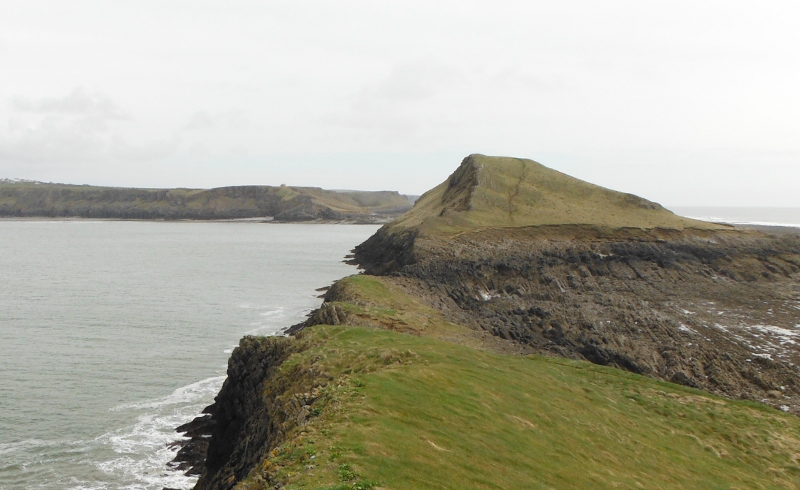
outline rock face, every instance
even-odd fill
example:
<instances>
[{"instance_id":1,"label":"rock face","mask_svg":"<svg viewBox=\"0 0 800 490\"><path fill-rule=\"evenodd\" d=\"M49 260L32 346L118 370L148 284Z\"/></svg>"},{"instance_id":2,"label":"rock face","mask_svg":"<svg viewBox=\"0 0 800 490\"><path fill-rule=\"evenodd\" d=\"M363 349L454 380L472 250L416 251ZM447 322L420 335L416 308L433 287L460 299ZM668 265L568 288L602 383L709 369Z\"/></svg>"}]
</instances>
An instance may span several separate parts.
<instances>
[{"instance_id":1,"label":"rock face","mask_svg":"<svg viewBox=\"0 0 800 490\"><path fill-rule=\"evenodd\" d=\"M264 459L264 453L274 446L284 433L283 425L289 417L277 395L282 394L283 387L274 373L291 352L290 342L283 338L266 338L244 337L229 359L227 373L228 377L212 405L206 411L211 413L211 428L204 465L200 460L194 462L200 469L201 476L195 488L200 489L230 489L238 481L244 478L256 464ZM192 440L197 444L202 444L207 435L200 434ZM203 422L204 417L192 423Z\"/></svg>"},{"instance_id":2,"label":"rock face","mask_svg":"<svg viewBox=\"0 0 800 490\"><path fill-rule=\"evenodd\" d=\"M757 400L800 414L800 350L796 341L800 340L800 236L785 233L773 235L698 222L673 215L656 204L637 197L599 188L561 175L552 175L532 161L525 164L536 172L518 173L516 182L507 175L515 168L512 160L471 155L446 182L421 198L412 212L385 226L355 250L354 260L370 274L395 274L410 280L414 294L445 313L454 322L478 328L539 353L587 360L710 391L727 397ZM523 226L512 225L505 208L490 196L521 196L519 181L548 208L540 210L535 198L517 204L515 221ZM564 223L558 223L552 208L560 208ZM609 199L609 203L596 203L599 198ZM540 182L530 176L538 171Z\"/></svg>"},{"instance_id":3,"label":"rock face","mask_svg":"<svg viewBox=\"0 0 800 490\"><path fill-rule=\"evenodd\" d=\"M411 207L408 198L395 192L330 191L317 188L294 187L248 186L226 187L207 190L189 189L148 189L114 188L21 182L0 182L0 217L67 217L133 219L190 219L201 220L218 219L273 218L277 221L344 220L371 222L385 221L401 214Z\"/></svg>"},{"instance_id":4,"label":"rock face","mask_svg":"<svg viewBox=\"0 0 800 490\"><path fill-rule=\"evenodd\" d=\"M192 466L187 473L201 475L195 487L199 490L227 490L248 477L260 488L271 486L269 472L261 467L269 452L285 441L286 437L294 428L304 425L311 415L310 406L320 395L320 388L330 380L330 376L300 364L288 367L282 365L292 353L299 353L308 347L300 335L293 339L281 337L244 337L233 351L228 363L227 378L213 404L204 410L206 414L177 429L192 437L185 445L172 465L183 469Z\"/></svg>"},{"instance_id":5,"label":"rock face","mask_svg":"<svg viewBox=\"0 0 800 490\"><path fill-rule=\"evenodd\" d=\"M419 237L414 244L416 261L394 272L417 282L416 296L426 298L430 304L445 312L452 321L487 331L499 337L527 346L534 352L586 360L706 390L723 396L763 401L797 411L800 402L797 365L800 357L795 341L800 335L800 250L797 237L776 237L735 232L714 232L686 235L680 232L630 230L626 238L619 231L606 236L597 230L573 228L569 234L566 230L495 230L443 240Z\"/></svg>"}]
</instances>

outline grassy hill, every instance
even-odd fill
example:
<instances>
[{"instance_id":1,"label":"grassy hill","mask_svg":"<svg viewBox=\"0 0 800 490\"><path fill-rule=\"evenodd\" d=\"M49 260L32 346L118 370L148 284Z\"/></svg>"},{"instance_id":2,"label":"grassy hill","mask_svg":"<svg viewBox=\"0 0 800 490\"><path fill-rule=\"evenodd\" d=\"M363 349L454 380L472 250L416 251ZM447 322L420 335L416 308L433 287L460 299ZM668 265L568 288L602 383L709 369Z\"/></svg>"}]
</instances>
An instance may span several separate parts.
<instances>
[{"instance_id":1,"label":"grassy hill","mask_svg":"<svg viewBox=\"0 0 800 490\"><path fill-rule=\"evenodd\" d=\"M121 188L0 181L0 216L13 217L68 217L136 219L231 219L272 217L280 221L335 220L385 221L399 215L412 207L407 197L391 191L368 192L362 191L331 191L318 188L282 186L241 186L210 189L151 189Z\"/></svg>"},{"instance_id":2,"label":"grassy hill","mask_svg":"<svg viewBox=\"0 0 800 490\"><path fill-rule=\"evenodd\" d=\"M634 195L615 191L582 181L527 159L471 155L464 159L459 168L443 183L421 196L414 208L391 225L395 229L419 228L423 232L433 233L440 232L449 233L488 227L517 227L543 225L567 225L572 224L605 226L614 228L625 227L683 229L687 228L716 229L721 227L711 224L677 216L660 205Z\"/></svg>"}]
</instances>

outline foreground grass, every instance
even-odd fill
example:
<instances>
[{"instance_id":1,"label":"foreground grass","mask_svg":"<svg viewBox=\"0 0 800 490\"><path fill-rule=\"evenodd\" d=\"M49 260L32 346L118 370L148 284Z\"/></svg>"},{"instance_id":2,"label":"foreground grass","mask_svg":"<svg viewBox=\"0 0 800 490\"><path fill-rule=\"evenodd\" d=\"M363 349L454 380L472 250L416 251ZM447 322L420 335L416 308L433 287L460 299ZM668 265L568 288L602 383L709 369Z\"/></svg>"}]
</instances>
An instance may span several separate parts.
<instances>
[{"instance_id":1,"label":"foreground grass","mask_svg":"<svg viewBox=\"0 0 800 490\"><path fill-rule=\"evenodd\" d=\"M502 355L425 337L362 327L316 326L305 332L303 341L312 347L289 359L283 370L314 368L331 380L311 409L315 415L266 461L260 470L285 483L287 489L448 488L456 489L569 488L795 488L800 487L800 419L760 405L719 399L690 389L583 362L532 356L526 357ZM241 484L240 488L259 488L252 477Z\"/></svg>"}]
</instances>

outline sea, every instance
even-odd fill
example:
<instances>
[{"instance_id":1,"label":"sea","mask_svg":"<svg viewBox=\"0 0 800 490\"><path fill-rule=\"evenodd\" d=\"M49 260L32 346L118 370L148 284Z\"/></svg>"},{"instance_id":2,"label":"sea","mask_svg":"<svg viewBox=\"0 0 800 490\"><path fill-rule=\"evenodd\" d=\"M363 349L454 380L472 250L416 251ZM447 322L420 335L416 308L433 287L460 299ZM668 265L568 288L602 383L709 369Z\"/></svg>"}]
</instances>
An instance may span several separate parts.
<instances>
[{"instance_id":1,"label":"sea","mask_svg":"<svg viewBox=\"0 0 800 490\"><path fill-rule=\"evenodd\" d=\"M286 224L227 222L162 222L67 220L0 220L0 489L133 489L191 488L196 481L166 467L176 453L168 445L180 437L173 429L197 416L212 401L224 381L228 356L243 335L277 335L321 303L317 289L358 271L342 262L346 254L378 229L371 225Z\"/></svg>"},{"instance_id":2,"label":"sea","mask_svg":"<svg viewBox=\"0 0 800 490\"><path fill-rule=\"evenodd\" d=\"M679 215L707 221L732 224L791 227L800 228L800 207L698 207L668 206L669 209Z\"/></svg>"}]
</instances>

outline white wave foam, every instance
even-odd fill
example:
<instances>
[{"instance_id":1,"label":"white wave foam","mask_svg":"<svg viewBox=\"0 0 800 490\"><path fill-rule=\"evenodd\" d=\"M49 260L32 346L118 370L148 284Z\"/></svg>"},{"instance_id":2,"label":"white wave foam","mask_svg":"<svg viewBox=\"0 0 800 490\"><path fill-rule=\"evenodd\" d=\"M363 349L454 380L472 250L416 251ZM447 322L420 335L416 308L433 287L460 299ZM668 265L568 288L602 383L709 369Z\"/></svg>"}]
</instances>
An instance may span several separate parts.
<instances>
[{"instance_id":1,"label":"white wave foam","mask_svg":"<svg viewBox=\"0 0 800 490\"><path fill-rule=\"evenodd\" d=\"M122 404L109 409L112 411L120 411L158 408L171 405L191 403L208 395L217 393L225 380L225 376L217 376L200 381L177 389L171 394L166 397L158 399Z\"/></svg>"},{"instance_id":2,"label":"white wave foam","mask_svg":"<svg viewBox=\"0 0 800 490\"><path fill-rule=\"evenodd\" d=\"M187 477L178 472L170 471L166 465L176 456L177 450L169 448L169 444L178 438L173 428L189 421L197 414L197 409L191 410L187 408L175 409L170 413L158 416L148 415L139 416L137 425L102 437L120 457L97 463L97 468L117 481L132 482L119 488L140 489L151 489L167 487L178 488L190 488L197 479Z\"/></svg>"},{"instance_id":3,"label":"white wave foam","mask_svg":"<svg viewBox=\"0 0 800 490\"><path fill-rule=\"evenodd\" d=\"M281 316L284 314L285 308L283 307L278 307L278 308L270 310L263 312L260 313L261 316L268 317L272 317Z\"/></svg>"},{"instance_id":4,"label":"white wave foam","mask_svg":"<svg viewBox=\"0 0 800 490\"><path fill-rule=\"evenodd\" d=\"M97 444L108 447L115 456L93 464L112 481L119 482L113 488L136 490L156 490L165 487L185 489L192 488L196 481L195 477L186 477L181 472L170 471L167 465L177 454L178 448L170 448L169 444L181 438L175 431L176 427L192 420L212 400L224 381L224 375L206 379L177 389L163 398L121 405L113 408L114 411L144 411L137 416L135 424L103 435L95 440ZM102 485L98 487L74 486L75 490L79 488L108 488Z\"/></svg>"},{"instance_id":5,"label":"white wave foam","mask_svg":"<svg viewBox=\"0 0 800 490\"><path fill-rule=\"evenodd\" d=\"M283 325L279 326L273 325L261 325L253 329L246 332L245 335L260 336L272 336L279 335L281 331L282 331L288 327L288 325Z\"/></svg>"}]
</instances>

